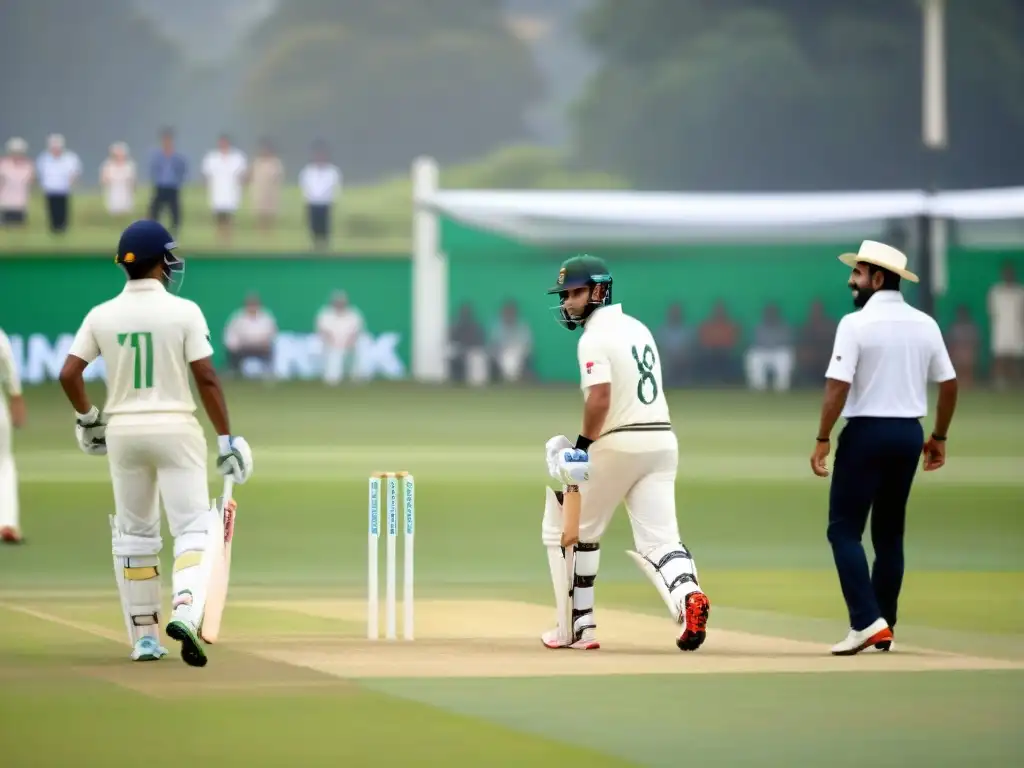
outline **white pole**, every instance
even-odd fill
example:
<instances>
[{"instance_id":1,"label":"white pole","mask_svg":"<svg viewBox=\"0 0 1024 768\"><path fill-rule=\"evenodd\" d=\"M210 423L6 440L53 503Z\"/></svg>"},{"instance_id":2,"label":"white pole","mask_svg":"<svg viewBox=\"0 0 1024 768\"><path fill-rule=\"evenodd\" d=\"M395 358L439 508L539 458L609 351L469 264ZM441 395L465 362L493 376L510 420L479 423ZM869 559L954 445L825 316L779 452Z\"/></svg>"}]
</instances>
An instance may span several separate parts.
<instances>
[{"instance_id":1,"label":"white pole","mask_svg":"<svg viewBox=\"0 0 1024 768\"><path fill-rule=\"evenodd\" d=\"M945 149L948 144L948 130L946 90L945 13L945 0L922 0L923 60L922 65L922 139L927 149L938 150Z\"/></svg>"},{"instance_id":2,"label":"white pole","mask_svg":"<svg viewBox=\"0 0 1024 768\"><path fill-rule=\"evenodd\" d=\"M412 291L412 369L414 378L419 381L443 382L447 376L447 329L448 275L446 258L439 248L439 228L436 214L421 207L420 203L430 199L438 192L439 172L437 163L431 157L418 157L412 166L414 221L413 230Z\"/></svg>"}]
</instances>

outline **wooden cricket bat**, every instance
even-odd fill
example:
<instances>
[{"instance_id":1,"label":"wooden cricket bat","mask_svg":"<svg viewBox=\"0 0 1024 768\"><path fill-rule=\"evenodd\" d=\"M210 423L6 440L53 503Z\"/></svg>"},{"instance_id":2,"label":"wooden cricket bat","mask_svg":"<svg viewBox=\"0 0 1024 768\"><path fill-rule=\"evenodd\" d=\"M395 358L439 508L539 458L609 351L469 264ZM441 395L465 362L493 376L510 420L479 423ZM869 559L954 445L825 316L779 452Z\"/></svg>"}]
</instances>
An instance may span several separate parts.
<instances>
[{"instance_id":1,"label":"wooden cricket bat","mask_svg":"<svg viewBox=\"0 0 1024 768\"><path fill-rule=\"evenodd\" d=\"M564 490L562 507L563 513L563 529L561 539L561 546L566 547L578 543L579 534L581 507L581 498L579 485L567 485Z\"/></svg>"},{"instance_id":2,"label":"wooden cricket bat","mask_svg":"<svg viewBox=\"0 0 1024 768\"><path fill-rule=\"evenodd\" d=\"M229 476L224 482L222 497L223 511L222 526L214 529L218 532L223 531L222 546L222 554L214 562L207 588L208 592L204 614L199 634L203 641L209 644L215 644L219 637L229 584L233 535L235 522L235 510L229 509L229 504L232 500L233 481Z\"/></svg>"}]
</instances>

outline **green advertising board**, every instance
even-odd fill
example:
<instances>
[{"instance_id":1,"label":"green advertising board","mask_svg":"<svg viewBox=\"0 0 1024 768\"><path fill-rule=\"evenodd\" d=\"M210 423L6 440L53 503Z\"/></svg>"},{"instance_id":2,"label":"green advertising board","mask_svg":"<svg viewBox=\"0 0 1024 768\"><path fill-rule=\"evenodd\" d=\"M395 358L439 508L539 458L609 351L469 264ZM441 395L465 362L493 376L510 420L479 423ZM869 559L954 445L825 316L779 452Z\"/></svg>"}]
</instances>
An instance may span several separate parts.
<instances>
[{"instance_id":1,"label":"green advertising board","mask_svg":"<svg viewBox=\"0 0 1024 768\"><path fill-rule=\"evenodd\" d=\"M256 293L275 318L279 329L273 364L279 378L313 378L320 375L319 341L314 331L315 317L336 289L346 291L351 302L365 317L367 331L356 352L364 371L371 377L399 378L406 375L409 367L411 312L410 307L411 267L408 257L332 258L286 255L256 258L197 256L188 259L179 294L200 304L210 327L218 364L224 360L222 335L229 316L241 307L248 294ZM11 338L23 378L30 384L55 377L82 319L93 306L114 296L123 287L125 276L108 257L37 256L0 258L0 325Z\"/></svg>"}]
</instances>

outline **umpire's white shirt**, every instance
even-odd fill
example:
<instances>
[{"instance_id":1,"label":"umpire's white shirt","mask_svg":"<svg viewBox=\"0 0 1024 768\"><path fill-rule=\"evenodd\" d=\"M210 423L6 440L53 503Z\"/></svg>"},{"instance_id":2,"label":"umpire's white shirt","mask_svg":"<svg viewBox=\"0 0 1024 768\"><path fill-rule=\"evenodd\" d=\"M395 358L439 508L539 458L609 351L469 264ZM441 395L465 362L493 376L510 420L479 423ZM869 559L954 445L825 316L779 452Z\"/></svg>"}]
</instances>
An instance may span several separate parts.
<instances>
[{"instance_id":1,"label":"umpire's white shirt","mask_svg":"<svg viewBox=\"0 0 1024 768\"><path fill-rule=\"evenodd\" d=\"M922 418L927 414L927 381L943 382L956 377L939 326L932 317L906 303L900 292L887 290L874 293L862 309L843 317L837 328L834 349L825 377L852 384L842 415L846 418L861 417Z\"/></svg>"},{"instance_id":2,"label":"umpire's white shirt","mask_svg":"<svg viewBox=\"0 0 1024 768\"><path fill-rule=\"evenodd\" d=\"M70 354L90 363L101 355L106 366L107 398L103 411L110 417L110 424L179 420L193 421L196 407L189 385L189 364L213 355L207 323L201 309L193 302L168 293L161 282L153 279L129 280L119 295L95 307L88 313L71 346Z\"/></svg>"}]
</instances>

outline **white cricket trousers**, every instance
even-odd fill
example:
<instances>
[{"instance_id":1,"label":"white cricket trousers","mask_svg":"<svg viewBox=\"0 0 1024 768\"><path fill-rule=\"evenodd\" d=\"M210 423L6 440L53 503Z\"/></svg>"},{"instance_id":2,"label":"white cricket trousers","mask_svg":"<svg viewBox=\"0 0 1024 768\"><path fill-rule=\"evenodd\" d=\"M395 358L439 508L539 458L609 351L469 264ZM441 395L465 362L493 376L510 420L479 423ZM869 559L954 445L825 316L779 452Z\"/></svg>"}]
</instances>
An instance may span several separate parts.
<instances>
[{"instance_id":1,"label":"white cricket trousers","mask_svg":"<svg viewBox=\"0 0 1024 768\"><path fill-rule=\"evenodd\" d=\"M10 416L6 400L0 395L0 528L7 527L19 528L19 504L16 468L12 448L12 428Z\"/></svg>"},{"instance_id":2,"label":"white cricket trousers","mask_svg":"<svg viewBox=\"0 0 1024 768\"><path fill-rule=\"evenodd\" d=\"M662 545L677 545L681 542L676 514L675 483L678 465L678 444L674 433L667 432L626 432L609 435L595 442L590 449L590 480L581 486L581 507L579 541L586 543L597 543L605 532L619 504L624 501L632 529L637 552L643 553ZM545 546L558 546L562 531L562 510L553 493L549 492L542 527L542 539Z\"/></svg>"},{"instance_id":3,"label":"white cricket trousers","mask_svg":"<svg viewBox=\"0 0 1024 768\"><path fill-rule=\"evenodd\" d=\"M207 473L207 447L202 428L196 420L122 424L116 418L111 420L106 433L109 465L113 488L116 524L123 534L156 541L155 553L159 551L160 529L160 501L162 499L170 533L177 541L192 534L205 540L206 516L210 503Z\"/></svg>"}]
</instances>

